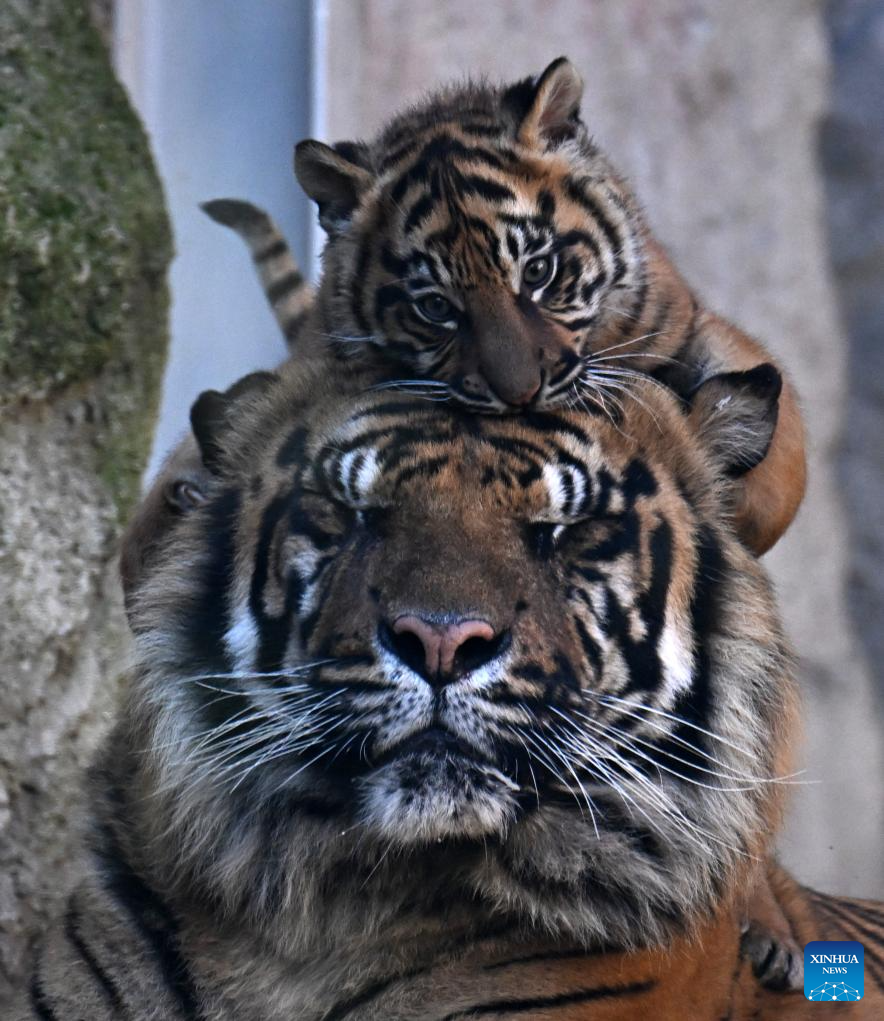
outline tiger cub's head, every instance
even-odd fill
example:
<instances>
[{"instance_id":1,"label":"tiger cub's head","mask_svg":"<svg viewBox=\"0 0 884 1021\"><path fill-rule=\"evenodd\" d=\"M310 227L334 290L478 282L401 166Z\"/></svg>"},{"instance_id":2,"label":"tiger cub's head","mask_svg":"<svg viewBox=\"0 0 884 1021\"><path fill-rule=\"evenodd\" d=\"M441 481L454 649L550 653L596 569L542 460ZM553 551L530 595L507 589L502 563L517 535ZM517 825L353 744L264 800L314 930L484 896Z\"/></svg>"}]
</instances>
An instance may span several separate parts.
<instances>
[{"instance_id":1,"label":"tiger cub's head","mask_svg":"<svg viewBox=\"0 0 884 1021\"><path fill-rule=\"evenodd\" d=\"M324 331L343 349L353 352L373 344L402 368L401 375L445 386L463 403L489 412L549 406L572 396L589 350L589 336L629 316L645 281L642 219L630 191L593 144L579 116L583 82L572 64L561 57L536 78L497 88L475 83L442 91L396 118L370 143L340 143L331 147L311 139L296 147L295 168L300 183L319 208L320 221L329 234L319 301Z\"/></svg>"},{"instance_id":2,"label":"tiger cub's head","mask_svg":"<svg viewBox=\"0 0 884 1021\"><path fill-rule=\"evenodd\" d=\"M262 378L259 393L239 394L232 415L219 395L198 402L194 427L214 478L151 561L132 602L141 668L126 718L122 748L138 750L131 787L148 795L131 806L165 881L171 874L289 937L298 926L356 931L405 914L426 915L459 904L597 942L626 945L661 939L710 907L763 847L775 823L792 709L789 659L765 575L731 532L726 509L731 464L763 455L775 418L776 373L768 367L707 381L686 418L671 396L649 381L624 398L620 418L558 410L497 418L417 399L376 393L342 397L316 376L290 365L281 379Z\"/></svg>"}]
</instances>

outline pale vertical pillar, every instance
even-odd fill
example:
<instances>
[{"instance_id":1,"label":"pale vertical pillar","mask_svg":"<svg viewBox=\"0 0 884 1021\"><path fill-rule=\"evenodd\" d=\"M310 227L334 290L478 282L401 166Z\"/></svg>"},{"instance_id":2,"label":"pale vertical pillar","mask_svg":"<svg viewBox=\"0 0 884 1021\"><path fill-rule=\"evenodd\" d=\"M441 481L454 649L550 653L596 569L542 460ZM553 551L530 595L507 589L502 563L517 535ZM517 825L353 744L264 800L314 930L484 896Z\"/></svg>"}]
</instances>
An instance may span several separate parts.
<instances>
[{"instance_id":1,"label":"pale vertical pillar","mask_svg":"<svg viewBox=\"0 0 884 1021\"><path fill-rule=\"evenodd\" d=\"M312 213L292 174L293 145L311 131L313 11L310 0L264 0L252 4L229 0L122 0L116 11L116 66L147 128L166 193L176 239L177 255L171 270L171 348L150 471L154 470L187 426L187 410L199 392L210 387L222 389L247 372L272 367L286 356L284 344L240 238L207 219L198 203L218 197L245 198L269 210L291 242L298 261L309 272L313 265L310 240Z\"/></svg>"}]
</instances>

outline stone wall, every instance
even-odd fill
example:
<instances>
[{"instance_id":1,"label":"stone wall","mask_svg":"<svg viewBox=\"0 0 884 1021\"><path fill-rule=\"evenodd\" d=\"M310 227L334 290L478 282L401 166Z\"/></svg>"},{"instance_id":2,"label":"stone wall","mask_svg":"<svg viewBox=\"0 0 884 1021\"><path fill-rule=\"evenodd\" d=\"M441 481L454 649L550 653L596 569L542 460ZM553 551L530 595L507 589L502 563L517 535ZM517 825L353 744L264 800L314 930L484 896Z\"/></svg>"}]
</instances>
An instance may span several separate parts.
<instances>
[{"instance_id":1,"label":"stone wall","mask_svg":"<svg viewBox=\"0 0 884 1021\"><path fill-rule=\"evenodd\" d=\"M810 431L811 479L807 502L791 532L768 558L790 631L802 658L801 679L807 702L806 778L818 782L798 789L784 854L803 880L824 888L857 894L884 895L884 773L880 710L847 596L849 570L864 561L850 537L881 543L881 499L861 527L845 506L839 463L848 374L848 353L828 261L825 196L817 157L819 124L827 108L830 59L821 5L810 0L744 0L734 4L714 0L515 0L480 5L470 0L331 0L328 33L329 136L335 138L371 133L389 113L441 80L476 71L510 79L537 72L562 52L571 57L586 77L585 118L598 139L633 180L658 234L706 301L764 340L790 370L801 394ZM866 632L880 662L884 603L880 549L873 570L864 572ZM880 420L859 422L853 407L849 418L865 473L877 468L877 487L882 487ZM857 350L855 374L860 377L882 358L878 336L868 330L869 357ZM880 117L884 104L869 96L864 115ZM881 386L881 375L865 375L865 392ZM868 292L880 308L882 288ZM863 256L875 260L871 244Z\"/></svg>"},{"instance_id":2,"label":"stone wall","mask_svg":"<svg viewBox=\"0 0 884 1021\"><path fill-rule=\"evenodd\" d=\"M104 46L80 3L73 0L5 0L0 6L0 995L21 970L28 931L39 924L77 873L71 850L84 768L110 715L127 654L127 635L116 573L116 547L121 524L136 497L150 441L166 347L166 268L171 252L169 229L145 136L112 72Z\"/></svg>"},{"instance_id":3,"label":"stone wall","mask_svg":"<svg viewBox=\"0 0 884 1021\"><path fill-rule=\"evenodd\" d=\"M851 533L849 591L850 609L876 681L880 710L884 714L884 456L884 0L834 0L826 8L833 66L830 108L821 133L821 159L826 185L829 238L838 303L848 340L844 449L840 464Z\"/></svg>"}]
</instances>

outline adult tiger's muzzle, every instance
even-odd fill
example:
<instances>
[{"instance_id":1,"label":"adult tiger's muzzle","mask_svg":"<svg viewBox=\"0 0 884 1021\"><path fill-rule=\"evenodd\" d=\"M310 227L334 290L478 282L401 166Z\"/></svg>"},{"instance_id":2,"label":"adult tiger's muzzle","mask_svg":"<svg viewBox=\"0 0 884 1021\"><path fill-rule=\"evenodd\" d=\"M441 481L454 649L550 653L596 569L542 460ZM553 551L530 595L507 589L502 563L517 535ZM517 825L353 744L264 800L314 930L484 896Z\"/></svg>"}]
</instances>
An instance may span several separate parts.
<instances>
[{"instance_id":1,"label":"adult tiger's muzzle","mask_svg":"<svg viewBox=\"0 0 884 1021\"><path fill-rule=\"evenodd\" d=\"M443 687L486 665L499 656L509 645L511 638L509 629L495 630L488 621L449 616L402 614L389 624L383 620L379 627L379 641L391 652L434 687Z\"/></svg>"}]
</instances>

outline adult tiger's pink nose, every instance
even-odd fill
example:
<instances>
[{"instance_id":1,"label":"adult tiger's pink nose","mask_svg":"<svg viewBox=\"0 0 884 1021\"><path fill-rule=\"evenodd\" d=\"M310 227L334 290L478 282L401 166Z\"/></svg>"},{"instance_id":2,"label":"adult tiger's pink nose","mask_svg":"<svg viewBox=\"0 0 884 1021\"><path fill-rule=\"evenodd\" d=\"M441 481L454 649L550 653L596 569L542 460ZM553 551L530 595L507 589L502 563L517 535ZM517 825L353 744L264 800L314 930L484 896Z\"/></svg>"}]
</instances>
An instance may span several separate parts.
<instances>
[{"instance_id":1,"label":"adult tiger's pink nose","mask_svg":"<svg viewBox=\"0 0 884 1021\"><path fill-rule=\"evenodd\" d=\"M414 656L409 656L405 644L413 645L416 638L423 651L425 677L431 680L442 679L447 682L466 672L477 668L496 656L500 650L501 638L486 621L469 619L440 623L411 614L398 617L393 623L392 630L397 653L406 661Z\"/></svg>"}]
</instances>

